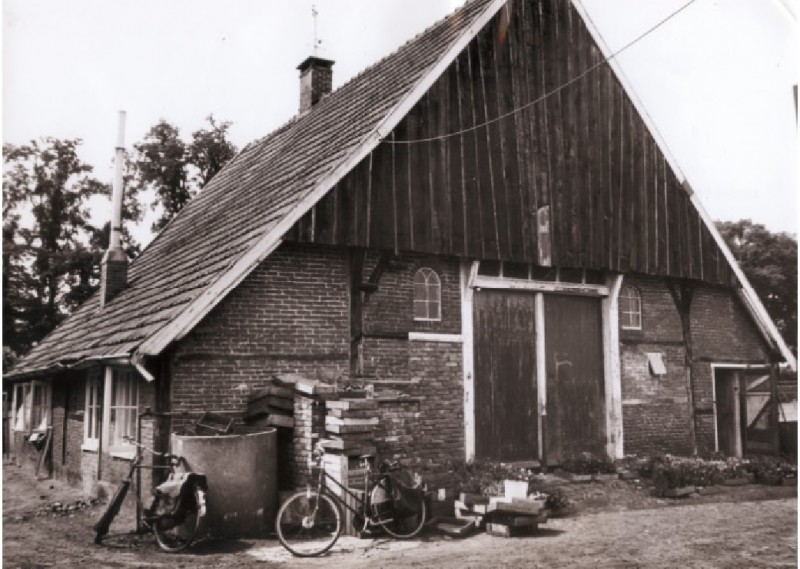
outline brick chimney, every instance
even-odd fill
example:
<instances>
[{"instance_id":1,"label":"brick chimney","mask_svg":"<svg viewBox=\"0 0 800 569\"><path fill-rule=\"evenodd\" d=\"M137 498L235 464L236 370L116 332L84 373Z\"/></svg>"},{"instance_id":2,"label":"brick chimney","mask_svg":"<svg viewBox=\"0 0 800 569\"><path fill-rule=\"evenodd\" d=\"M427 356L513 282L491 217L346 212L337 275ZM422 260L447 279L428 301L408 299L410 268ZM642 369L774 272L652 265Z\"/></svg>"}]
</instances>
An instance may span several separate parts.
<instances>
[{"instance_id":1,"label":"brick chimney","mask_svg":"<svg viewBox=\"0 0 800 569\"><path fill-rule=\"evenodd\" d=\"M110 228L109 247L101 260L100 300L101 308L105 306L114 296L126 286L127 280L128 258L121 246L121 224L123 189L124 139L125 119L125 111L119 111L118 138L115 157L115 175L112 193L112 206Z\"/></svg>"},{"instance_id":2,"label":"brick chimney","mask_svg":"<svg viewBox=\"0 0 800 569\"><path fill-rule=\"evenodd\" d=\"M314 56L310 56L300 64L297 68L300 72L300 113L307 111L324 97L332 91L332 66L336 62Z\"/></svg>"}]
</instances>

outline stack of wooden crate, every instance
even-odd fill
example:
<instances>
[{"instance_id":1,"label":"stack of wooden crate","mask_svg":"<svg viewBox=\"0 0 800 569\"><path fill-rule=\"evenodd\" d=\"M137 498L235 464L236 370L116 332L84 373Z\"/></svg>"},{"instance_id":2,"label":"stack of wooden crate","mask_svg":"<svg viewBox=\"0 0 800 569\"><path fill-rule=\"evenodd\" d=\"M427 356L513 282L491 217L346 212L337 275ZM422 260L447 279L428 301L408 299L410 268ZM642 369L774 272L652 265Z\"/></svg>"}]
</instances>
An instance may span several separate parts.
<instances>
[{"instance_id":1,"label":"stack of wooden crate","mask_svg":"<svg viewBox=\"0 0 800 569\"><path fill-rule=\"evenodd\" d=\"M547 523L547 511L545 507L546 496L537 494L529 495L527 491L527 482L506 481L505 496L486 496L462 493L459 500L455 501L456 518L475 521L475 528L484 527L490 535L510 537L522 534L536 529L540 523Z\"/></svg>"},{"instance_id":2,"label":"stack of wooden crate","mask_svg":"<svg viewBox=\"0 0 800 569\"><path fill-rule=\"evenodd\" d=\"M379 424L377 413L378 405L376 399L359 399L345 398L338 400L331 400L326 402L326 412L325 423L326 439L325 446L332 453L350 457L355 457L367 454L375 454L376 450L374 433Z\"/></svg>"},{"instance_id":3,"label":"stack of wooden crate","mask_svg":"<svg viewBox=\"0 0 800 569\"><path fill-rule=\"evenodd\" d=\"M294 392L293 388L277 384L272 380L266 387L251 395L248 400L245 420L249 425L261 427L271 426L290 429L294 427Z\"/></svg>"}]
</instances>

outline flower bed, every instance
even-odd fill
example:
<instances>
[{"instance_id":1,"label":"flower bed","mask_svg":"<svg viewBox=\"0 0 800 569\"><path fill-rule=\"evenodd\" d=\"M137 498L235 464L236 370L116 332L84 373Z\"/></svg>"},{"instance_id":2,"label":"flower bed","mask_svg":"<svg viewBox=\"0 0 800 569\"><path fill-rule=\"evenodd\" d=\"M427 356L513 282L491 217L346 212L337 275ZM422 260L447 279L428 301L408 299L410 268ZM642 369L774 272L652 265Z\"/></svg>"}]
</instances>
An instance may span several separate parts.
<instances>
[{"instance_id":1,"label":"flower bed","mask_svg":"<svg viewBox=\"0 0 800 569\"><path fill-rule=\"evenodd\" d=\"M784 479L796 477L796 466L776 458L741 459L733 458L706 459L695 457L683 457L668 455L661 455L639 462L638 469L643 478L650 478L657 494L662 496L667 495L669 490L691 487L705 487L724 484L730 485L754 482L762 484L781 485Z\"/></svg>"}]
</instances>

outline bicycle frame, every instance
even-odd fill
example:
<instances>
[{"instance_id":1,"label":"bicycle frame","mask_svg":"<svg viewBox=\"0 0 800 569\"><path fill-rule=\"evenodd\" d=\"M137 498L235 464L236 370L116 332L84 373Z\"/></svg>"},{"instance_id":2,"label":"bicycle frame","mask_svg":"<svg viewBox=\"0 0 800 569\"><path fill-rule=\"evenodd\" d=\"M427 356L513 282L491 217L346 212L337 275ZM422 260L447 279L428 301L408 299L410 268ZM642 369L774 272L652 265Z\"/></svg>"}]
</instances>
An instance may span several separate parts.
<instances>
[{"instance_id":1,"label":"bicycle frame","mask_svg":"<svg viewBox=\"0 0 800 569\"><path fill-rule=\"evenodd\" d=\"M376 526L380 523L369 510L371 493L376 486L388 491L388 487L383 484L386 475L382 473L374 474L370 465L366 464L364 479L364 494L363 498L336 479L326 471L320 458L319 468L320 472L317 485L317 492L321 493L323 489L342 507L355 515L360 515L365 519L365 524L362 530L370 526ZM328 485L328 480L335 484L336 489ZM356 507L350 506L350 502L355 503ZM334 490L340 490L343 494L339 494ZM345 495L350 498L350 501L346 499ZM370 482L374 483L371 487ZM380 520L384 522L389 520Z\"/></svg>"}]
</instances>

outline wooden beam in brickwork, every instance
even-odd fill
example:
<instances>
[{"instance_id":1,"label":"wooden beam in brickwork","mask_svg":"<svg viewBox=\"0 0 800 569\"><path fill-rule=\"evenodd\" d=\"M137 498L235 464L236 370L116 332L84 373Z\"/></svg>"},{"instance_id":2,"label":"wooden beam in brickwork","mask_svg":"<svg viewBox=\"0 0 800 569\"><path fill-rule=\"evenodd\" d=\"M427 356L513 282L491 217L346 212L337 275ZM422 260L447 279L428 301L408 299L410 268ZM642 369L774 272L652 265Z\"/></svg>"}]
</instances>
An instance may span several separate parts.
<instances>
[{"instance_id":1,"label":"wooden beam in brickwork","mask_svg":"<svg viewBox=\"0 0 800 569\"><path fill-rule=\"evenodd\" d=\"M667 286L680 317L682 325L683 342L685 354L687 400L689 422L689 435L693 455L697 455L696 418L694 403L694 392L693 369L694 360L692 331L691 326L691 307L694 289L694 285L686 281L678 282L672 279L667 279Z\"/></svg>"}]
</instances>

